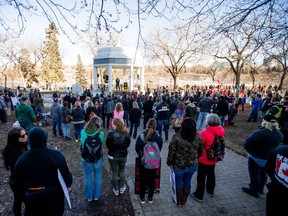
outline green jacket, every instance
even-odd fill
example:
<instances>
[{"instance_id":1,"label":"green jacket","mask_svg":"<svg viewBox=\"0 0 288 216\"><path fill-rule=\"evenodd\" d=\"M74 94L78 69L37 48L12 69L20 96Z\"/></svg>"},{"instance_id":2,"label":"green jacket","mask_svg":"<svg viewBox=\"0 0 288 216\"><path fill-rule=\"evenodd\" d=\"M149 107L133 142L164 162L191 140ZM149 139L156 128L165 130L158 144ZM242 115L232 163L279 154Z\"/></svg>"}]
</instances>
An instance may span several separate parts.
<instances>
[{"instance_id":1,"label":"green jacket","mask_svg":"<svg viewBox=\"0 0 288 216\"><path fill-rule=\"evenodd\" d=\"M27 123L34 122L36 121L36 117L34 112L31 106L26 104L21 103L23 104L18 105L15 112L16 114L16 116L17 120L21 123Z\"/></svg>"}]
</instances>

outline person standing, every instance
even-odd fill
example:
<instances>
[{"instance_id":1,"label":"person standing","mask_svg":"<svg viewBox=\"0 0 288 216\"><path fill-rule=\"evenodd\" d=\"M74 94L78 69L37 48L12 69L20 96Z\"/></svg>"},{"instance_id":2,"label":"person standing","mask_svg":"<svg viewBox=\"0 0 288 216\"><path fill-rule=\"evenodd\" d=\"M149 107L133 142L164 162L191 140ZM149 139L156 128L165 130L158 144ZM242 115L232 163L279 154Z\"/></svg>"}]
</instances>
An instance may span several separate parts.
<instances>
[{"instance_id":1,"label":"person standing","mask_svg":"<svg viewBox=\"0 0 288 216\"><path fill-rule=\"evenodd\" d=\"M137 135L137 131L139 126L140 126L141 110L140 110L137 102L133 102L132 105L133 108L131 109L129 114L130 124L130 131L129 133L131 138L133 134L133 139L136 139ZM134 134L133 131L133 127L134 129Z\"/></svg>"},{"instance_id":2,"label":"person standing","mask_svg":"<svg viewBox=\"0 0 288 216\"><path fill-rule=\"evenodd\" d=\"M69 118L72 118L71 115L69 107L68 109L69 103L66 101L63 102L63 107L61 107L61 116L62 130L65 140L71 140L70 133L71 129L71 125L70 121L67 121L67 115L71 117Z\"/></svg>"},{"instance_id":3,"label":"person standing","mask_svg":"<svg viewBox=\"0 0 288 216\"><path fill-rule=\"evenodd\" d=\"M224 137L224 129L221 125L220 119L217 114L212 113L207 115L206 122L207 127L199 135L202 141L204 150L198 159L197 182L197 187L194 193L190 194L194 199L199 202L203 202L205 187L205 181L206 183L206 190L210 197L213 197L216 184L215 175L215 165L218 163L216 158L212 161L208 159L206 151L212 146L215 136Z\"/></svg>"},{"instance_id":4,"label":"person standing","mask_svg":"<svg viewBox=\"0 0 288 216\"><path fill-rule=\"evenodd\" d=\"M5 94L2 90L0 93L0 114L1 120L3 124L7 123L7 112L6 112L8 107L4 97L5 95Z\"/></svg>"},{"instance_id":5,"label":"person standing","mask_svg":"<svg viewBox=\"0 0 288 216\"><path fill-rule=\"evenodd\" d=\"M40 97L38 93L35 93L34 95L33 102L33 106L34 104L36 108L38 113L39 113L39 115L43 114L44 104L44 99Z\"/></svg>"},{"instance_id":6,"label":"person standing","mask_svg":"<svg viewBox=\"0 0 288 216\"><path fill-rule=\"evenodd\" d=\"M287 210L288 185L287 171L288 163L288 145L281 145L272 150L269 155L265 167L265 169L271 180L266 197L266 216L283 215Z\"/></svg>"},{"instance_id":7,"label":"person standing","mask_svg":"<svg viewBox=\"0 0 288 216\"><path fill-rule=\"evenodd\" d=\"M124 113L124 121L127 127L129 127L129 113L130 109L129 102L128 98L126 94L124 94L121 101L123 107Z\"/></svg>"},{"instance_id":8,"label":"person standing","mask_svg":"<svg viewBox=\"0 0 288 216\"><path fill-rule=\"evenodd\" d=\"M117 77L115 81L116 81L116 91L120 91L120 79Z\"/></svg>"},{"instance_id":9,"label":"person standing","mask_svg":"<svg viewBox=\"0 0 288 216\"><path fill-rule=\"evenodd\" d=\"M199 114L196 125L196 129L199 130L201 125L202 125L202 129L203 131L206 127L206 119L212 108L215 103L210 95L210 93L207 93L199 102L197 106L200 108Z\"/></svg>"},{"instance_id":10,"label":"person standing","mask_svg":"<svg viewBox=\"0 0 288 216\"><path fill-rule=\"evenodd\" d=\"M131 140L127 129L124 124L124 123L121 119L117 118L115 118L112 122L112 130L108 132L107 138L106 141L106 145L108 149L108 159L112 173L112 179L113 191L116 197L117 195L124 193L126 189L125 180L125 170L128 152L127 148L130 146Z\"/></svg>"},{"instance_id":11,"label":"person standing","mask_svg":"<svg viewBox=\"0 0 288 216\"><path fill-rule=\"evenodd\" d=\"M72 186L72 176L66 160L62 153L56 150L47 147L48 132L40 127L33 127L28 135L28 142L32 148L21 155L18 159L15 165L15 176L16 182L24 192L25 196L25 215L33 216L44 215L42 216L63 215L64 211L64 193L58 178L58 171L60 172L67 187Z\"/></svg>"},{"instance_id":12,"label":"person standing","mask_svg":"<svg viewBox=\"0 0 288 216\"><path fill-rule=\"evenodd\" d=\"M74 127L74 129L75 141L78 142L81 137L81 132L84 127L85 118L85 114L84 110L81 106L81 103L78 101L76 101L73 108L71 113L72 115L72 123Z\"/></svg>"},{"instance_id":13,"label":"person standing","mask_svg":"<svg viewBox=\"0 0 288 216\"><path fill-rule=\"evenodd\" d=\"M150 118L152 119L149 119L146 126L146 130L138 136L136 141L135 148L137 154L140 159L143 154L143 150L148 141L151 142L156 142L158 146L160 151L161 151L163 143L162 137L158 134L156 130L157 126L157 122L154 118ZM155 187L155 179L156 169L146 169L141 163L140 166L140 190L139 197L141 204L144 204L145 202L146 185L148 182L148 199L149 203L153 203L153 198ZM143 136L144 140L140 137ZM169 113L169 108L168 111Z\"/></svg>"},{"instance_id":14,"label":"person standing","mask_svg":"<svg viewBox=\"0 0 288 216\"><path fill-rule=\"evenodd\" d=\"M255 96L251 96L252 98L252 100L251 111L248 119L247 122L257 122L258 116L258 112L260 109L262 101L261 96L261 94L257 94L255 99Z\"/></svg>"},{"instance_id":15,"label":"person standing","mask_svg":"<svg viewBox=\"0 0 288 216\"><path fill-rule=\"evenodd\" d=\"M143 124L143 128L144 130L147 123L150 118L153 118L153 106L154 102L153 101L153 97L151 96L149 96L148 99L145 100L143 104L143 109L144 117Z\"/></svg>"},{"instance_id":16,"label":"person standing","mask_svg":"<svg viewBox=\"0 0 288 216\"><path fill-rule=\"evenodd\" d=\"M53 104L51 105L50 110L51 115L53 124L52 128L53 130L53 136L56 137L57 135L57 126L58 128L58 132L60 137L62 138L63 136L62 126L61 119L61 108L58 102L58 98L54 98L53 100Z\"/></svg>"},{"instance_id":17,"label":"person standing","mask_svg":"<svg viewBox=\"0 0 288 216\"><path fill-rule=\"evenodd\" d=\"M10 169L11 173L11 174L9 178L9 185L12 190L14 195L13 212L15 216L21 216L21 211L22 201L24 204L24 197L22 189L17 184L15 178L15 174L14 170L15 164L17 160L21 155L22 154L28 150L27 145L27 137L26 132L24 128L18 127L20 128L12 128L8 133L7 144L2 152L4 163L5 168L9 171Z\"/></svg>"},{"instance_id":18,"label":"person standing","mask_svg":"<svg viewBox=\"0 0 288 216\"><path fill-rule=\"evenodd\" d=\"M85 189L85 195L87 199L90 202L93 198L96 202L100 197L101 193L102 171L103 159L103 154L102 152L102 156L96 160L92 162L90 161L86 161L82 156L81 159L84 171ZM104 137L104 133L102 130L102 119L96 116L93 116L88 122L84 129L81 132L81 136L80 140L81 144L81 148L83 148L86 140L88 136L93 137L97 136L98 133L99 137L98 135L99 138L98 141L102 143L100 143L100 148L103 149ZM94 178L94 182L93 184L93 180Z\"/></svg>"},{"instance_id":19,"label":"person standing","mask_svg":"<svg viewBox=\"0 0 288 216\"><path fill-rule=\"evenodd\" d=\"M217 109L216 107L217 113L221 121L221 126L224 127L225 125L225 118L227 114L228 116L229 110L229 103L226 97L225 97L221 95L219 99L220 99L218 103L217 104Z\"/></svg>"},{"instance_id":20,"label":"person standing","mask_svg":"<svg viewBox=\"0 0 288 216\"><path fill-rule=\"evenodd\" d=\"M279 127L275 117L271 115L266 115L262 121L261 127L250 134L246 140L244 144L244 148L247 152L248 156L248 170L250 178L250 182L249 187L242 187L242 191L256 198L259 197L259 193L263 195L263 191L267 178L267 174L265 170L265 165L267 161L269 153L275 148L281 144L283 139L283 134L279 131Z\"/></svg>"},{"instance_id":21,"label":"person standing","mask_svg":"<svg viewBox=\"0 0 288 216\"><path fill-rule=\"evenodd\" d=\"M115 106L115 108L113 112L113 119L118 118L122 120L124 123L124 113L123 106L121 102L117 102Z\"/></svg>"},{"instance_id":22,"label":"person standing","mask_svg":"<svg viewBox=\"0 0 288 216\"><path fill-rule=\"evenodd\" d=\"M165 141L168 141L169 124L169 120L170 116L169 106L166 102L166 96L163 95L162 98L162 102L156 107L157 117L158 131L160 136L162 137L162 129L164 125L165 137Z\"/></svg>"},{"instance_id":23,"label":"person standing","mask_svg":"<svg viewBox=\"0 0 288 216\"><path fill-rule=\"evenodd\" d=\"M34 112L31 106L29 105L28 104L28 98L24 96L21 99L21 104L17 106L15 112L16 118L19 122L20 126L24 128L28 133L33 127L33 122L37 121L36 120L36 117Z\"/></svg>"},{"instance_id":24,"label":"person standing","mask_svg":"<svg viewBox=\"0 0 288 216\"><path fill-rule=\"evenodd\" d=\"M185 118L182 124L180 132L173 135L172 139L169 145L169 150L166 164L171 167L174 171L175 175L176 188L176 192L177 206L180 207L184 207L190 192L191 186L191 180L193 175L197 169L198 165L197 156L198 158L198 149L199 145L202 145L201 141L196 132L196 123L191 116L190 118Z\"/></svg>"},{"instance_id":25,"label":"person standing","mask_svg":"<svg viewBox=\"0 0 288 216\"><path fill-rule=\"evenodd\" d=\"M104 116L105 114L107 118L106 121L107 121L106 124L106 128L109 129L110 119L113 118L113 111L115 107L114 101L112 100L111 95L108 95L107 101L105 102L104 109ZM105 116L104 117L105 119Z\"/></svg>"}]
</instances>

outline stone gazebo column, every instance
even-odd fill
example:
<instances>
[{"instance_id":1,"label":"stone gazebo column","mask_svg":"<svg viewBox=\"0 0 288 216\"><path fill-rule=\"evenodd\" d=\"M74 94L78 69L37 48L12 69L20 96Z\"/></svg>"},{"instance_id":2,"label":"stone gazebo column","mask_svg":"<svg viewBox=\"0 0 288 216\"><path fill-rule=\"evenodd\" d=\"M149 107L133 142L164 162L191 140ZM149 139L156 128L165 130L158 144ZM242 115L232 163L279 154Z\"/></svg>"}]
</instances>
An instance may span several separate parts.
<instances>
[{"instance_id":1,"label":"stone gazebo column","mask_svg":"<svg viewBox=\"0 0 288 216\"><path fill-rule=\"evenodd\" d=\"M94 67L93 74L94 81L93 90L96 90L94 91L98 90L98 69L95 65Z\"/></svg>"},{"instance_id":2,"label":"stone gazebo column","mask_svg":"<svg viewBox=\"0 0 288 216\"><path fill-rule=\"evenodd\" d=\"M109 93L112 93L112 65L108 65L108 89Z\"/></svg>"},{"instance_id":3,"label":"stone gazebo column","mask_svg":"<svg viewBox=\"0 0 288 216\"><path fill-rule=\"evenodd\" d=\"M131 93L134 88L134 72L133 71L134 69L132 64L130 67L129 83L129 90Z\"/></svg>"},{"instance_id":4,"label":"stone gazebo column","mask_svg":"<svg viewBox=\"0 0 288 216\"><path fill-rule=\"evenodd\" d=\"M145 69L146 68L142 67L140 69L140 87L142 92L145 93L144 82L144 77Z\"/></svg>"}]
</instances>

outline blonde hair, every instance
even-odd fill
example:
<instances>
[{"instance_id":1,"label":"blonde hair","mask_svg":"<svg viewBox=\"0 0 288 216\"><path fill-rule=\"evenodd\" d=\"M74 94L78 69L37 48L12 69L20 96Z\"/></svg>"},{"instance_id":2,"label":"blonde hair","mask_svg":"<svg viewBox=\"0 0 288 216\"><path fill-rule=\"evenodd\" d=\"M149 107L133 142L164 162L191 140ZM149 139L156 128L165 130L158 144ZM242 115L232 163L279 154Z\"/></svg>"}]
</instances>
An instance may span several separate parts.
<instances>
[{"instance_id":1,"label":"blonde hair","mask_svg":"<svg viewBox=\"0 0 288 216\"><path fill-rule=\"evenodd\" d=\"M116 102L115 109L117 112L123 111L123 106L121 102L118 102L117 104Z\"/></svg>"},{"instance_id":2,"label":"blonde hair","mask_svg":"<svg viewBox=\"0 0 288 216\"><path fill-rule=\"evenodd\" d=\"M269 122L263 119L262 124L261 122L261 126L271 131L273 131L273 129L279 130L279 126L278 122Z\"/></svg>"},{"instance_id":3,"label":"blonde hair","mask_svg":"<svg viewBox=\"0 0 288 216\"><path fill-rule=\"evenodd\" d=\"M94 105L92 101L89 101L88 103L88 107L94 107Z\"/></svg>"},{"instance_id":4,"label":"blonde hair","mask_svg":"<svg viewBox=\"0 0 288 216\"><path fill-rule=\"evenodd\" d=\"M74 107L81 107L81 103L78 101L77 101L74 103Z\"/></svg>"},{"instance_id":5,"label":"blonde hair","mask_svg":"<svg viewBox=\"0 0 288 216\"><path fill-rule=\"evenodd\" d=\"M116 119L113 119L113 123L116 127L115 130L120 133L123 134L129 133L128 132L127 128L126 128L123 120L118 118L114 118Z\"/></svg>"},{"instance_id":6,"label":"blonde hair","mask_svg":"<svg viewBox=\"0 0 288 216\"><path fill-rule=\"evenodd\" d=\"M99 131L99 133L102 129L102 119L97 116L93 116L93 118L92 116L86 125L84 129L86 133L91 134L97 131Z\"/></svg>"}]
</instances>

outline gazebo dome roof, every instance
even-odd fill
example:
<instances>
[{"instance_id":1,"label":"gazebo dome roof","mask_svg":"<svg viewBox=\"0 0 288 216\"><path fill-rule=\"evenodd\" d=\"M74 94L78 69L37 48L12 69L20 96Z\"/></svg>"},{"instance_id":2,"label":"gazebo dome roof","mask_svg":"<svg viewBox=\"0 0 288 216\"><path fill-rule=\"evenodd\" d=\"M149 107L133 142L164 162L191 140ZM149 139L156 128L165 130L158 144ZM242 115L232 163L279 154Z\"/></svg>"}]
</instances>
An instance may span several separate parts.
<instances>
[{"instance_id":1,"label":"gazebo dome roof","mask_svg":"<svg viewBox=\"0 0 288 216\"><path fill-rule=\"evenodd\" d=\"M110 64L125 65L130 65L134 63L134 58L135 52L132 48L128 47L124 47L119 45L113 47L109 47L99 48L94 58L94 65L104 65L110 63ZM138 54L137 53L136 60L134 66L138 66L142 65L142 57Z\"/></svg>"}]
</instances>

